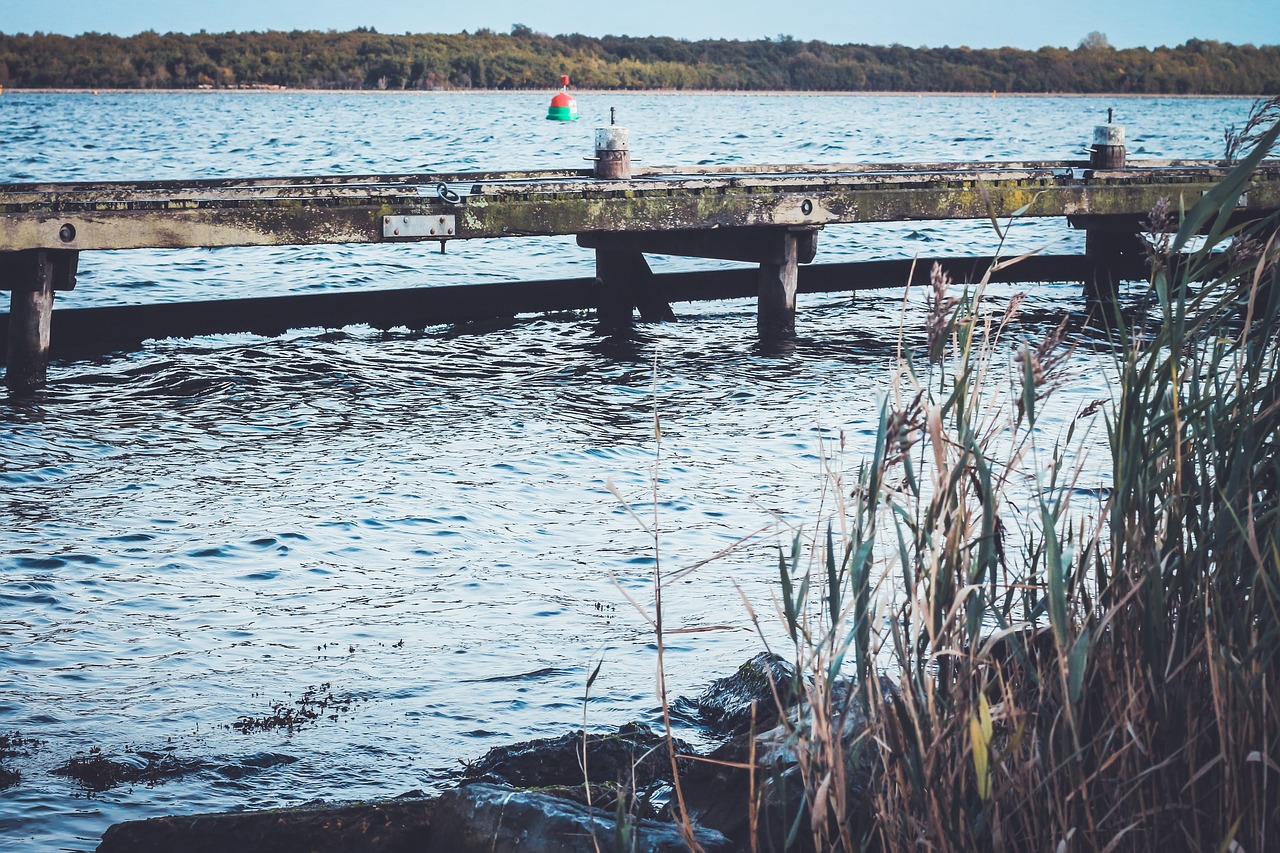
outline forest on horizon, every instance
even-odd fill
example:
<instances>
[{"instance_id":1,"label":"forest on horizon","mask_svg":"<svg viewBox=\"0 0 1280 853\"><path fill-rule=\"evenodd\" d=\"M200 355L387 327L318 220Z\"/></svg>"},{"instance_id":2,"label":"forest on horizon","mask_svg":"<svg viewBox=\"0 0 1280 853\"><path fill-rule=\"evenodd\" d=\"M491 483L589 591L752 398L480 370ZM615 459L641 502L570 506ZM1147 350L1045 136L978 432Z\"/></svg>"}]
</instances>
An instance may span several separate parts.
<instances>
[{"instance_id":1,"label":"forest on horizon","mask_svg":"<svg viewBox=\"0 0 1280 853\"><path fill-rule=\"evenodd\" d=\"M786 36L750 41L722 40L689 41L663 37L545 35L518 24L508 33L417 34L389 35L372 30L167 34L148 32L128 37L89 33L73 37L51 34L0 34L0 85L10 88L179 89L187 88L442 89L555 89L561 74L570 74L575 87L620 90L710 90L879 91L1219 95L1280 95L1280 46L1235 45L1196 38L1174 47L1114 49L1101 33L1091 33L1076 48L1046 47L1036 50L905 47L801 41Z\"/></svg>"}]
</instances>

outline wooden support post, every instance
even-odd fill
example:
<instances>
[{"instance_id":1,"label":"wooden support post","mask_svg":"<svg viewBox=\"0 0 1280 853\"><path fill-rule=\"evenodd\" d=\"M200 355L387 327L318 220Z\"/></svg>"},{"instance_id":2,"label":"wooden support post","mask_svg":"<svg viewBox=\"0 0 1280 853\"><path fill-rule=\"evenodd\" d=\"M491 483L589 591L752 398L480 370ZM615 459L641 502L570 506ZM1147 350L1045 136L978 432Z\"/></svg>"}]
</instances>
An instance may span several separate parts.
<instances>
[{"instance_id":1,"label":"wooden support post","mask_svg":"<svg viewBox=\"0 0 1280 853\"><path fill-rule=\"evenodd\" d=\"M1137 231L1137 224L1134 222L1132 230L1098 227L1086 229L1085 253L1090 273L1084 284L1085 296L1095 299L1112 299L1117 294L1121 280L1139 277L1146 254L1145 247Z\"/></svg>"},{"instance_id":2,"label":"wooden support post","mask_svg":"<svg viewBox=\"0 0 1280 853\"><path fill-rule=\"evenodd\" d=\"M11 290L7 352L6 384L12 394L18 395L27 394L44 386L47 378L47 362L51 339L51 320L55 289L69 289L73 286L78 253L71 251L29 250L5 255L0 260L0 285Z\"/></svg>"},{"instance_id":3,"label":"wooden support post","mask_svg":"<svg viewBox=\"0 0 1280 853\"><path fill-rule=\"evenodd\" d=\"M602 299L618 302L601 303L601 322L607 326L620 327L630 323L632 305L639 305L644 321L674 320L669 305L653 286L652 275L642 254L650 253L747 261L759 264L758 289L758 331L763 339L783 339L794 337L795 298L798 281L797 265L812 262L817 250L817 228L761 228L760 227L646 232L586 233L578 235L578 245L596 250L598 278L602 285Z\"/></svg>"},{"instance_id":4,"label":"wooden support post","mask_svg":"<svg viewBox=\"0 0 1280 853\"><path fill-rule=\"evenodd\" d=\"M669 305L658 293L654 283L652 271L641 251L610 248L596 248L596 259L598 294L597 310L600 324L609 330L625 330L631 328L634 308L639 308L642 321L647 322L675 321L675 316Z\"/></svg>"},{"instance_id":5,"label":"wooden support post","mask_svg":"<svg viewBox=\"0 0 1280 853\"><path fill-rule=\"evenodd\" d=\"M778 259L761 262L759 270L758 313L757 327L759 337L763 340L789 339L795 337L795 315L798 278L798 236L795 231L786 230L777 233L775 238L781 241Z\"/></svg>"}]
</instances>

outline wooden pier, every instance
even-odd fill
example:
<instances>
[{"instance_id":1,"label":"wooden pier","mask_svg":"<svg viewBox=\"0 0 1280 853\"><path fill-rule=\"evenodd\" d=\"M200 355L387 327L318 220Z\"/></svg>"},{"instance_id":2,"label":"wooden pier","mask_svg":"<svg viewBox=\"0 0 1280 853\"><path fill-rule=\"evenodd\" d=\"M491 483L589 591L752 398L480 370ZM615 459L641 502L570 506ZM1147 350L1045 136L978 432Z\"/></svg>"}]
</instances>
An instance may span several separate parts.
<instances>
[{"instance_id":1,"label":"wooden pier","mask_svg":"<svg viewBox=\"0 0 1280 853\"><path fill-rule=\"evenodd\" d=\"M1162 198L1189 208L1230 171L1218 161L1125 161L1123 147L1097 145L1089 161L1062 161L637 168L622 177L598 177L595 170L346 176L169 182L0 184L0 288L12 291L6 336L6 384L16 394L43 386L50 350L157 337L356 323L411 326L528 312L594 307L607 327L627 327L636 309L647 321L673 320L672 301L756 295L759 333L765 339L794 335L796 292L904 285L910 263L816 264L819 230L830 224L1055 216L1087 231L1085 255L1038 257L1005 274L1019 281L1080 281L1094 295L1106 295L1122 279L1144 277L1141 220ZM570 235L596 253L596 278L503 285L476 285L53 312L55 291L74 288L80 251L128 249L440 241ZM654 276L644 257L652 253L743 261L758 265L757 272L739 270ZM1280 207L1280 163L1269 161L1257 168L1240 204L1240 216L1260 215ZM992 259L950 258L958 280L973 280Z\"/></svg>"}]
</instances>

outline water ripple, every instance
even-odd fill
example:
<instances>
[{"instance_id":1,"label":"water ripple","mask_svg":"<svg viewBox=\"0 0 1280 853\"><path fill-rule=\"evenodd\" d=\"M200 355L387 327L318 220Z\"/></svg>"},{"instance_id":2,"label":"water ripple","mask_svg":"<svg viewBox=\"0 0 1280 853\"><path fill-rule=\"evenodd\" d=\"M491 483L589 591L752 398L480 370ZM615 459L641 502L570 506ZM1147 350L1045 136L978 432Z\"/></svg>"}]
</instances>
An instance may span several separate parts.
<instances>
[{"instance_id":1,"label":"water ripple","mask_svg":"<svg viewBox=\"0 0 1280 853\"><path fill-rule=\"evenodd\" d=\"M297 330L272 339L240 334L152 342L134 352L53 364L50 390L35 404L0 403L0 727L51 743L23 769L29 781L5 793L4 835L48 848L84 846L111 822L160 814L289 804L302 798L379 796L442 784L453 766L499 743L580 727L587 674L604 659L587 708L592 725L652 718L653 660L648 628L617 587L647 602L654 563L652 540L627 507L649 520L656 481L663 565L687 567L758 529L811 520L819 506L823 455L845 440L855 458L874 437L883 388L906 311L905 345L919 345L920 299L897 292L802 297L797 348L787 354L760 351L749 301L676 306L681 322L602 339L590 317L571 314L417 330ZM539 95L5 95L0 130L7 147L0 180L124 179L581 165L592 125L617 104L648 163L1074 156L1109 100L584 94L585 123L553 127ZM78 287L59 303L86 305L593 275L593 256L571 238L470 243L442 257L423 246L327 246L85 253ZM231 767L253 767L246 755L289 755L299 760L108 795L88 806L46 770L78 749L172 746ZM734 586L767 603L777 564L768 536L686 579L666 599L668 625L751 627ZM1248 102L1126 99L1121 118L1151 156L1214 156L1223 125L1238 121ZM902 224L825 229L819 259L910 258L920 252L991 253L1000 242L984 223ZM1108 389L1095 355L1107 341L1075 314L1077 287L1068 283L1029 290L1015 335L1034 341L1064 317L1083 340L1071 363L1080 379L1045 418L1066 418ZM367 698L351 715L293 736L220 729L321 683ZM692 633L667 651L672 691L691 693L756 651L758 640L748 630ZM1040 221L1014 224L1004 250L1080 250L1080 235ZM713 268L717 262L654 258L655 270ZM1018 290L992 288L997 311ZM655 450L655 411L665 444Z\"/></svg>"}]
</instances>

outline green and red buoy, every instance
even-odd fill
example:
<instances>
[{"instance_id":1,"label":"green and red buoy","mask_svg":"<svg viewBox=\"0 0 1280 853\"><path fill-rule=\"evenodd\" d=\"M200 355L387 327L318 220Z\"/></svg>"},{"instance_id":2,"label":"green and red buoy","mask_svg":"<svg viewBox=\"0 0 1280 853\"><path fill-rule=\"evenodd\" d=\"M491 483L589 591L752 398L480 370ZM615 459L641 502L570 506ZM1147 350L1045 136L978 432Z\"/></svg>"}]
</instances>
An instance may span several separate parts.
<instances>
[{"instance_id":1,"label":"green and red buoy","mask_svg":"<svg viewBox=\"0 0 1280 853\"><path fill-rule=\"evenodd\" d=\"M579 119L578 107L575 99L566 92L569 82L569 75L561 75L561 91L553 97L547 116L547 120L562 121L573 121Z\"/></svg>"}]
</instances>

